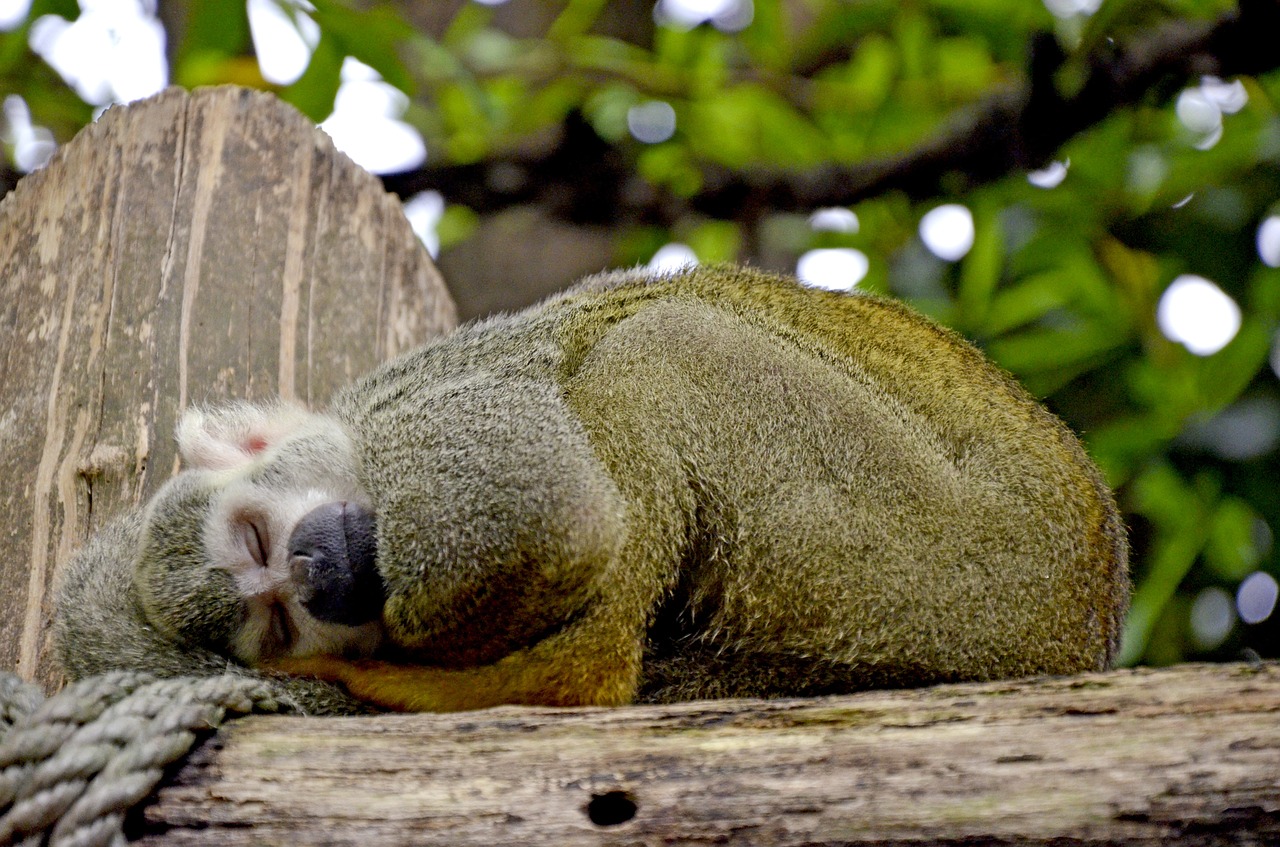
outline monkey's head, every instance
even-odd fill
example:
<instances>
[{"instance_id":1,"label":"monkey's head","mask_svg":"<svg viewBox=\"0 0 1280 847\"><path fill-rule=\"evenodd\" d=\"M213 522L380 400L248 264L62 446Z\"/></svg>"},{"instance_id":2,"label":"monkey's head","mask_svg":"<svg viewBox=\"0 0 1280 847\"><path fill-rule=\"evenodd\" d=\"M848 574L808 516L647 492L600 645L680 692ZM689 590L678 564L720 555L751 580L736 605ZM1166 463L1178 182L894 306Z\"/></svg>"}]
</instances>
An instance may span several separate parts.
<instances>
[{"instance_id":1,"label":"monkey's head","mask_svg":"<svg viewBox=\"0 0 1280 847\"><path fill-rule=\"evenodd\" d=\"M147 507L133 576L146 618L169 638L230 654L250 665L279 658L325 654L367 656L381 642L384 589L376 567L375 521L368 496L360 484L353 442L336 420L295 406L236 404L213 411L195 409L184 414L176 434L185 469L162 487Z\"/></svg>"}]
</instances>

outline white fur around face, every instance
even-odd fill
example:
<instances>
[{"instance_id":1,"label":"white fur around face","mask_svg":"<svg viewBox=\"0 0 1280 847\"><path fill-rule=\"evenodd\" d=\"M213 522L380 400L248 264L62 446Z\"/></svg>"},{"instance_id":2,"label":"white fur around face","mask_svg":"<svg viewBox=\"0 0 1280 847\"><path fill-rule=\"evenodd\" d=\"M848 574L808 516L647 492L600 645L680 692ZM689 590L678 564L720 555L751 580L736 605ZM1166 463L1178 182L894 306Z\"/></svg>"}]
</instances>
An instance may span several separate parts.
<instances>
[{"instance_id":1,"label":"white fur around face","mask_svg":"<svg viewBox=\"0 0 1280 847\"><path fill-rule=\"evenodd\" d=\"M305 609L298 595L288 543L293 528L310 510L332 501L356 499L335 491L311 488L280 497L278 492L261 488L244 479L229 484L217 501L203 535L214 568L229 570L243 602L243 619L231 645L236 657L250 664L276 658L326 654L363 656L373 652L381 639L381 624L376 621L354 627L317 620ZM263 539L265 562L260 565L245 543L247 521L256 524Z\"/></svg>"},{"instance_id":2,"label":"white fur around face","mask_svg":"<svg viewBox=\"0 0 1280 847\"><path fill-rule=\"evenodd\" d=\"M356 627L320 621L311 616L299 599L288 542L293 529L308 512L325 503L345 500L369 508L369 500L356 480L354 453L350 440L334 420L291 404L262 405L236 404L212 411L188 410L178 427L178 438L183 458L193 470L218 475L218 491L202 534L211 567L230 572L242 603L243 620L232 641L232 652L249 665L276 658L328 654L359 656L371 654L381 640L382 626L376 621ZM260 538L262 561L255 557L246 539ZM255 481L261 477L271 478L270 485ZM275 473L258 474L267 467Z\"/></svg>"}]
</instances>

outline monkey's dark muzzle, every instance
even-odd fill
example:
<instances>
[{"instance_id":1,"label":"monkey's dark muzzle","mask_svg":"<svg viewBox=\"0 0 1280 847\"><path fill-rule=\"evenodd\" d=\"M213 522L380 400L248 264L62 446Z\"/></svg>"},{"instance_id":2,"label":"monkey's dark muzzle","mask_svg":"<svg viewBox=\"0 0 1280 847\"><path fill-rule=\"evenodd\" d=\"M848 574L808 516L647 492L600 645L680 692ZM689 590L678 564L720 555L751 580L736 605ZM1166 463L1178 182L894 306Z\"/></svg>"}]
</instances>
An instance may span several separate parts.
<instances>
[{"instance_id":1,"label":"monkey's dark muzzle","mask_svg":"<svg viewBox=\"0 0 1280 847\"><path fill-rule=\"evenodd\" d=\"M355 626L380 618L386 590L376 566L376 525L373 513L360 505L345 501L335 501L320 506L305 515L296 525L288 541L294 579L301 604L317 619L334 623Z\"/></svg>"}]
</instances>

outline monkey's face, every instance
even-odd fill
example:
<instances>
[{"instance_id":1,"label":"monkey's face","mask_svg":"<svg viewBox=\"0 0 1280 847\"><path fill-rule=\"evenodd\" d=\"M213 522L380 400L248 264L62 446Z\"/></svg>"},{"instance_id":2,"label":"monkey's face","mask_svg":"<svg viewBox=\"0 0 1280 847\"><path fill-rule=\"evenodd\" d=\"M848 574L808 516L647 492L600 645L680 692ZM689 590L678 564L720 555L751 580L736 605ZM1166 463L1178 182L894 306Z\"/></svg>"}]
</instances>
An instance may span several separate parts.
<instances>
[{"instance_id":1,"label":"monkey's face","mask_svg":"<svg viewBox=\"0 0 1280 847\"><path fill-rule=\"evenodd\" d=\"M252 665L277 658L326 654L357 656L370 654L381 639L382 582L377 573L373 514L344 456L333 455L336 433L310 432L303 430L268 444L255 435L240 461L218 463L224 467L194 467L178 475L159 491L147 509L135 571L135 582L147 619L170 638L206 646Z\"/></svg>"}]
</instances>

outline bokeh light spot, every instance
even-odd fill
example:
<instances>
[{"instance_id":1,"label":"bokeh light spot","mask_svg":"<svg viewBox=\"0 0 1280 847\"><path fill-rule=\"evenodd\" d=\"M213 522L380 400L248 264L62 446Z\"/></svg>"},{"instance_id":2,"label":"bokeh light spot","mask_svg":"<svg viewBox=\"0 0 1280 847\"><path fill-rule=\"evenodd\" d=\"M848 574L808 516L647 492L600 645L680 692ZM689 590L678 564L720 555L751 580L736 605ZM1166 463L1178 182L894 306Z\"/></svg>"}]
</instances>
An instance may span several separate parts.
<instances>
[{"instance_id":1,"label":"bokeh light spot","mask_svg":"<svg viewBox=\"0 0 1280 847\"><path fill-rule=\"evenodd\" d=\"M1187 129L1197 134L1208 134L1221 126L1222 117L1220 108L1198 87L1182 91L1177 100L1175 110L1179 119Z\"/></svg>"},{"instance_id":2,"label":"bokeh light spot","mask_svg":"<svg viewBox=\"0 0 1280 847\"><path fill-rule=\"evenodd\" d=\"M407 110L408 98L396 88L382 81L375 70L349 57L344 62L341 73L342 83L335 100L334 111L320 126L333 139L335 146L364 168L375 173L387 173L407 170L422 164L426 157L425 143L416 129L398 119Z\"/></svg>"},{"instance_id":3,"label":"bokeh light spot","mask_svg":"<svg viewBox=\"0 0 1280 847\"><path fill-rule=\"evenodd\" d=\"M837 248L810 250L800 257L797 264L796 274L802 283L811 287L835 291L849 291L865 277L869 269L869 260L865 254L855 249Z\"/></svg>"},{"instance_id":4,"label":"bokeh light spot","mask_svg":"<svg viewBox=\"0 0 1280 847\"><path fill-rule=\"evenodd\" d=\"M0 31L9 31L15 28L25 20L29 12L31 4L30 0L0 0Z\"/></svg>"},{"instance_id":5,"label":"bokeh light spot","mask_svg":"<svg viewBox=\"0 0 1280 847\"><path fill-rule=\"evenodd\" d=\"M1200 89L1206 98L1215 104L1223 114L1234 114L1242 110L1248 101L1248 93L1242 82L1238 80L1227 83L1214 76L1207 76L1202 79Z\"/></svg>"},{"instance_id":6,"label":"bokeh light spot","mask_svg":"<svg viewBox=\"0 0 1280 847\"><path fill-rule=\"evenodd\" d=\"M53 133L46 128L33 125L29 109L25 100L17 95L9 95L3 101L4 129L3 136L5 141L13 146L14 165L22 172L27 173L45 166L57 148Z\"/></svg>"},{"instance_id":7,"label":"bokeh light spot","mask_svg":"<svg viewBox=\"0 0 1280 847\"><path fill-rule=\"evenodd\" d=\"M1248 624L1256 624L1267 620L1274 611L1280 592L1280 586L1272 575L1263 571L1256 571L1242 581L1237 591L1236 604L1241 620Z\"/></svg>"},{"instance_id":8,"label":"bokeh light spot","mask_svg":"<svg viewBox=\"0 0 1280 847\"><path fill-rule=\"evenodd\" d=\"M1239 80L1227 84L1214 76L1205 76L1198 87L1185 89L1180 93L1175 106L1175 112L1179 120L1196 138L1194 145L1197 149L1206 150L1216 145L1222 137L1224 129L1223 114L1235 114L1247 104L1248 96L1247 91Z\"/></svg>"},{"instance_id":9,"label":"bokeh light spot","mask_svg":"<svg viewBox=\"0 0 1280 847\"><path fill-rule=\"evenodd\" d=\"M114 102L129 102L157 93L167 84L168 70L164 53L166 36L162 26L151 12L144 12L137 0L105 0L95 3L82 3L81 15L73 22L55 15L43 15L31 25L29 46L61 75L85 102L99 106Z\"/></svg>"},{"instance_id":10,"label":"bokeh light spot","mask_svg":"<svg viewBox=\"0 0 1280 847\"><path fill-rule=\"evenodd\" d=\"M1090 16L1100 8L1102 0L1044 0L1045 7L1056 17L1063 19L1079 16Z\"/></svg>"},{"instance_id":11,"label":"bokeh light spot","mask_svg":"<svg viewBox=\"0 0 1280 847\"><path fill-rule=\"evenodd\" d=\"M1070 164L1070 160L1062 161L1054 161L1044 168L1027 173L1028 182L1037 187L1048 189L1056 187L1064 181L1067 175Z\"/></svg>"},{"instance_id":12,"label":"bokeh light spot","mask_svg":"<svg viewBox=\"0 0 1280 847\"><path fill-rule=\"evenodd\" d=\"M1214 283L1202 277L1194 275L1181 275L1172 282L1161 297L1157 309L1157 322L1165 336L1184 345L1193 354L1205 356L1218 352L1234 338L1241 326L1241 312L1236 303Z\"/></svg>"},{"instance_id":13,"label":"bokeh light spot","mask_svg":"<svg viewBox=\"0 0 1280 847\"><path fill-rule=\"evenodd\" d=\"M830 207L817 210L809 218L810 227L817 231L826 231L846 233L857 233L859 229L859 221L856 214L849 209L842 207Z\"/></svg>"},{"instance_id":14,"label":"bokeh light spot","mask_svg":"<svg viewBox=\"0 0 1280 847\"><path fill-rule=\"evenodd\" d=\"M973 246L975 233L972 215L965 206L957 204L946 204L933 209L922 217L919 227L921 239L929 250L941 259L948 261L956 261L964 257Z\"/></svg>"},{"instance_id":15,"label":"bokeh light spot","mask_svg":"<svg viewBox=\"0 0 1280 847\"><path fill-rule=\"evenodd\" d=\"M439 239L437 227L444 212L445 204L443 195L436 191L426 191L415 195L404 202L404 212L413 230L433 258L438 257L439 247Z\"/></svg>"},{"instance_id":16,"label":"bokeh light spot","mask_svg":"<svg viewBox=\"0 0 1280 847\"><path fill-rule=\"evenodd\" d=\"M1210 587L1199 592L1192 604L1190 615L1190 622L1193 639L1202 650L1210 650L1220 645L1228 636L1235 622L1235 603L1228 592L1218 587Z\"/></svg>"},{"instance_id":17,"label":"bokeh light spot","mask_svg":"<svg viewBox=\"0 0 1280 847\"><path fill-rule=\"evenodd\" d=\"M278 85L288 85L296 81L305 71L320 35L318 25L300 8L292 8L293 16L289 15L280 4L271 0L248 0L247 9L254 49L263 78Z\"/></svg>"},{"instance_id":18,"label":"bokeh light spot","mask_svg":"<svg viewBox=\"0 0 1280 847\"><path fill-rule=\"evenodd\" d=\"M736 32L746 28L754 18L754 0L659 0L654 9L655 20L661 25L686 30L707 22L724 32Z\"/></svg>"},{"instance_id":19,"label":"bokeh light spot","mask_svg":"<svg viewBox=\"0 0 1280 847\"><path fill-rule=\"evenodd\" d=\"M653 144L665 141L673 136L676 128L676 115L673 107L665 101L648 101L632 107L628 110L627 119L628 128L633 136L641 142Z\"/></svg>"},{"instance_id":20,"label":"bokeh light spot","mask_svg":"<svg viewBox=\"0 0 1280 847\"><path fill-rule=\"evenodd\" d=\"M683 243L674 242L665 245L657 250L647 265L648 269L661 273L673 273L690 266L694 266L698 264L697 256L691 248Z\"/></svg>"},{"instance_id":21,"label":"bokeh light spot","mask_svg":"<svg viewBox=\"0 0 1280 847\"><path fill-rule=\"evenodd\" d=\"M1262 261L1270 267L1280 267L1280 216L1273 215L1264 220L1257 230L1257 250Z\"/></svg>"}]
</instances>

